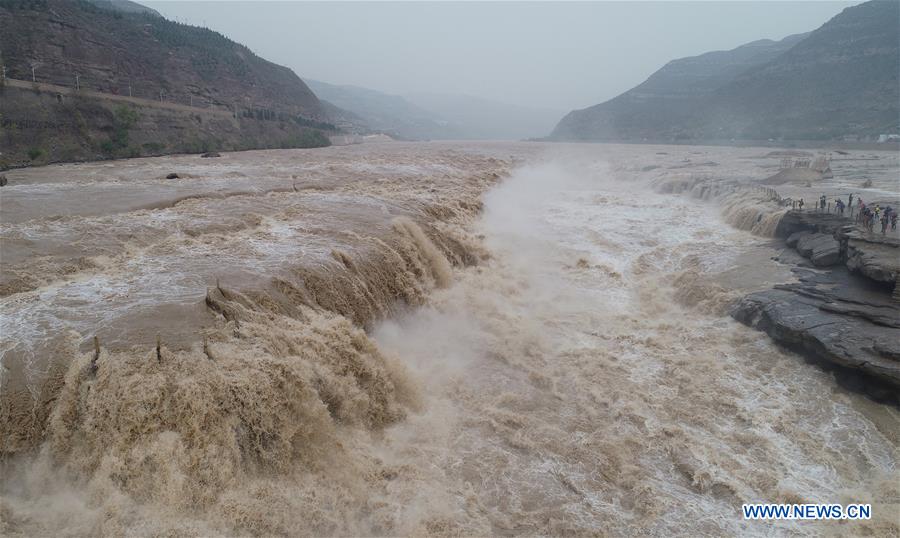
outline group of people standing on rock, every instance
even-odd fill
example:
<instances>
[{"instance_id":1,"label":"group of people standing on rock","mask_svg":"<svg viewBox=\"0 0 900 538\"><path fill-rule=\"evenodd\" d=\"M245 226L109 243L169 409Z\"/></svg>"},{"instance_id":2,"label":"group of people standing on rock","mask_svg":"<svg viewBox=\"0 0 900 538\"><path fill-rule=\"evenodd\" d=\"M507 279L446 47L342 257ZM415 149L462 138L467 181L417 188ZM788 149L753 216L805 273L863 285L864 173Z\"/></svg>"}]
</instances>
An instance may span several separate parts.
<instances>
[{"instance_id":1,"label":"group of people standing on rock","mask_svg":"<svg viewBox=\"0 0 900 538\"><path fill-rule=\"evenodd\" d=\"M892 231L896 230L898 217L897 211L889 205L883 209L877 203L874 207L868 206L859 198L858 203L859 212L857 214L856 222L862 224L868 231L872 232L876 222L881 222L881 233L885 234L889 226Z\"/></svg>"},{"instance_id":2,"label":"group of people standing on rock","mask_svg":"<svg viewBox=\"0 0 900 538\"><path fill-rule=\"evenodd\" d=\"M822 195L816 202L816 211L826 211L826 206L830 212L830 207L827 203L827 199L825 195ZM835 207L842 215L845 207L842 200L835 198ZM802 211L805 204L803 198L800 198L797 204L798 209ZM851 204L852 202L852 193L850 196Z\"/></svg>"},{"instance_id":3,"label":"group of people standing on rock","mask_svg":"<svg viewBox=\"0 0 900 538\"><path fill-rule=\"evenodd\" d=\"M861 198L857 197L857 203L856 222L869 231L873 231L876 222L881 222L881 233L885 235L889 226L892 231L896 230L897 226L898 215L897 210L889 206L883 209L876 203L874 207L866 205ZM835 212L843 216L844 212L847 207L851 207L851 217L852 215L854 196L852 192L848 197L848 202L846 205L841 198L835 198ZM816 211L830 211L830 204L828 204L826 195L822 195L816 202ZM797 203L799 210L803 211L804 201L801 197Z\"/></svg>"}]
</instances>

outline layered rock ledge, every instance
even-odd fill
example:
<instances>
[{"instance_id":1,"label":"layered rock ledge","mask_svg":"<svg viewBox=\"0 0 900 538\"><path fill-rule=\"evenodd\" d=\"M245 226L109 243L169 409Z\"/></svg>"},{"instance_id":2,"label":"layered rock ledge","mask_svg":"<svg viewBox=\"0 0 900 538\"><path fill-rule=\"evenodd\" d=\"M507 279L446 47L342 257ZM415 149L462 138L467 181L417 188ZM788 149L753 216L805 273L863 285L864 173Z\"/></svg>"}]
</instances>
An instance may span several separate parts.
<instances>
[{"instance_id":1,"label":"layered rock ledge","mask_svg":"<svg viewBox=\"0 0 900 538\"><path fill-rule=\"evenodd\" d=\"M804 257L809 259L816 266L822 267L834 265L840 261L841 245L832 235L826 234L802 232L798 232L791 235L786 242L790 246L794 246L798 252Z\"/></svg>"},{"instance_id":2,"label":"layered rock ledge","mask_svg":"<svg viewBox=\"0 0 900 538\"><path fill-rule=\"evenodd\" d=\"M827 213L788 212L778 226L775 235L785 240L786 246L796 248L796 254L788 250L778 259L798 266L791 270L797 277L798 282L776 285L773 289L751 293L736 304L731 313L736 320L765 332L777 342L834 371L837 381L846 387L866 393L878 401L900 405L900 304L898 300L896 284L900 268L900 242L897 238L857 229L850 219Z\"/></svg>"},{"instance_id":3,"label":"layered rock ledge","mask_svg":"<svg viewBox=\"0 0 900 538\"><path fill-rule=\"evenodd\" d=\"M858 228L850 218L830 213L791 211L784 215L776 228L775 237L785 239L787 246L796 247L800 254L808 258L817 266L828 266L837 263L844 263L848 269L889 288L894 288L900 273L900 238L894 233L890 235L883 235L877 232L869 232Z\"/></svg>"},{"instance_id":4,"label":"layered rock ledge","mask_svg":"<svg viewBox=\"0 0 900 538\"><path fill-rule=\"evenodd\" d=\"M848 272L841 268L825 273L796 268L800 282L776 286L772 289L753 293L743 298L732 310L732 315L736 320L765 332L780 344L832 368L839 382L846 386L865 392L877 400L897 403L900 392L900 307L883 293L873 289L863 291Z\"/></svg>"}]
</instances>

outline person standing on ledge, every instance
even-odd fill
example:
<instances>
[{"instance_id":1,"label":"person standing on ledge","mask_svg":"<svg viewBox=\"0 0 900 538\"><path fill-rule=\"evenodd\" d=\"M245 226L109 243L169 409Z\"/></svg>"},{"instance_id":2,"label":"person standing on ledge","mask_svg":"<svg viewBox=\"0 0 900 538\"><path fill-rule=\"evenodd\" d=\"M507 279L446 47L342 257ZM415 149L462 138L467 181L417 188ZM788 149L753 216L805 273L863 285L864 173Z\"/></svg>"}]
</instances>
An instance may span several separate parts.
<instances>
[{"instance_id":1,"label":"person standing on ledge","mask_svg":"<svg viewBox=\"0 0 900 538\"><path fill-rule=\"evenodd\" d=\"M884 214L882 218L882 234L886 233L892 220L896 215L896 210L892 206L888 205L884 210Z\"/></svg>"}]
</instances>

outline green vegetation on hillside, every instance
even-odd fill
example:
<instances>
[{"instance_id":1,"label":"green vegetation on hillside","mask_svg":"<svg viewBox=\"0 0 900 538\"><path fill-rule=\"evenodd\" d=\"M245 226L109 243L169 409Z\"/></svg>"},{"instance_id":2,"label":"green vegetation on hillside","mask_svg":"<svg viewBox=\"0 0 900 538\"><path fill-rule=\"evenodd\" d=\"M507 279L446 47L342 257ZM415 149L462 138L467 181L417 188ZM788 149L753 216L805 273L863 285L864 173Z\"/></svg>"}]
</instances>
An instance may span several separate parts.
<instances>
[{"instance_id":1,"label":"green vegetation on hillside","mask_svg":"<svg viewBox=\"0 0 900 538\"><path fill-rule=\"evenodd\" d=\"M118 156L135 157L140 156L140 149L136 147L129 147L129 131L137 122L140 117L140 113L130 107L123 105L119 105L114 109L112 131L108 139L100 144L100 148L104 154L111 156Z\"/></svg>"}]
</instances>

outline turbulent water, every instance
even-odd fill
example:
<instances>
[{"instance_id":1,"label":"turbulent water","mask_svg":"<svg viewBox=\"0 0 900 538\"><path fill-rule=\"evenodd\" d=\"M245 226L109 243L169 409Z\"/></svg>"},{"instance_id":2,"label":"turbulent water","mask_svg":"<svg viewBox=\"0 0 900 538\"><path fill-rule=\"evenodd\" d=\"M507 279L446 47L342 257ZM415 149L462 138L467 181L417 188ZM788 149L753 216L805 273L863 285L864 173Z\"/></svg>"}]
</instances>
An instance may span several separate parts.
<instances>
[{"instance_id":1,"label":"turbulent water","mask_svg":"<svg viewBox=\"0 0 900 538\"><path fill-rule=\"evenodd\" d=\"M4 216L4 254L12 241L19 257L5 262L4 326L30 327L4 336L5 444L0 530L9 535L313 535L700 534L896 535L900 532L900 413L838 388L831 375L774 346L765 336L727 318L727 305L743 292L788 278L786 269L772 261L768 240L782 210L740 181L764 175L756 150L706 150L698 158L683 148L509 145L410 145L279 153L265 179L234 187L231 174L260 165L249 157L197 171L202 197L154 179L155 200L116 198L119 210L84 208L84 215L29 214L23 200L15 217ZM751 523L739 517L745 502L872 502L872 521ZM80 229L98 234L79 249L96 249L72 270L64 235ZM95 362L90 326L110 324ZM37 402L28 417L9 410L27 392ZM61 344L48 344L61 329L75 329ZM50 189L36 182L19 189Z\"/></svg>"}]
</instances>

